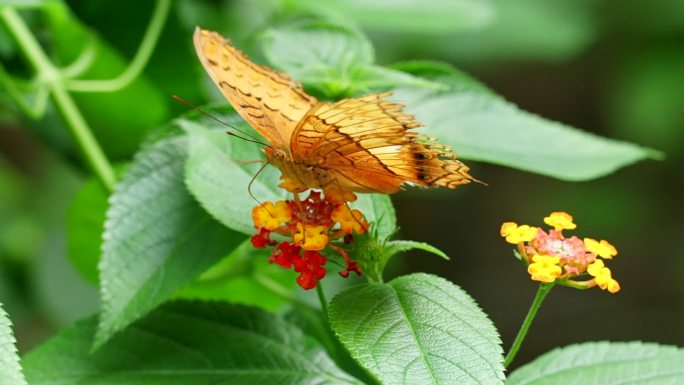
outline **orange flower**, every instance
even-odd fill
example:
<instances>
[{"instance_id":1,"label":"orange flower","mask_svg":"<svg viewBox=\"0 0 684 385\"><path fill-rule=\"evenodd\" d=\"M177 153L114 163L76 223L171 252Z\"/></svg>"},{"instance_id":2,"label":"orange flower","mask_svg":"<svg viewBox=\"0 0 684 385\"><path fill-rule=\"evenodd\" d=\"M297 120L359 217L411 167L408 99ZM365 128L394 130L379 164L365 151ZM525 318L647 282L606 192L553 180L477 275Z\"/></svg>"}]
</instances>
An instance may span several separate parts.
<instances>
[{"instance_id":1,"label":"orange flower","mask_svg":"<svg viewBox=\"0 0 684 385\"><path fill-rule=\"evenodd\" d=\"M325 226L308 225L304 225L301 223L297 223L297 231L293 236L293 241L305 250L321 250L325 248L329 242L329 238L325 231L327 230Z\"/></svg>"},{"instance_id":2,"label":"orange flower","mask_svg":"<svg viewBox=\"0 0 684 385\"><path fill-rule=\"evenodd\" d=\"M331 214L331 219L334 221L339 223L342 231L346 234L352 234L352 232L359 234L365 233L368 229L369 225L363 218L363 214L358 210L351 210L347 205L339 205Z\"/></svg>"}]
</instances>

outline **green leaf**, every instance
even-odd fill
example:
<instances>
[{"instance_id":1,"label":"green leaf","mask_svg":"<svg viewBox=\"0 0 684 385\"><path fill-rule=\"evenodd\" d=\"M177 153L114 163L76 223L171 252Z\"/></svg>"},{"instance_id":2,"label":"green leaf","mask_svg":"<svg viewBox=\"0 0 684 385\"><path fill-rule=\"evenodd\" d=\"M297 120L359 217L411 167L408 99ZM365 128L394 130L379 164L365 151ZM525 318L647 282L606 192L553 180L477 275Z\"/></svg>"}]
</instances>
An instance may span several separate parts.
<instances>
[{"instance_id":1,"label":"green leaf","mask_svg":"<svg viewBox=\"0 0 684 385\"><path fill-rule=\"evenodd\" d=\"M635 385L661 385L684 383L684 349L677 347L638 342L617 343L607 342L590 342L557 349L543 355L530 363L515 370L507 380L506 385L553 385L557 384L610 385L626 384Z\"/></svg>"},{"instance_id":2,"label":"green leaf","mask_svg":"<svg viewBox=\"0 0 684 385\"><path fill-rule=\"evenodd\" d=\"M102 244L102 235L104 231L105 213L107 209L107 199L108 195L105 189L98 180L92 178L85 182L74 198L67 213L67 255L72 264L81 275L89 282L97 284L98 280L98 273L97 266L100 257Z\"/></svg>"},{"instance_id":3,"label":"green leaf","mask_svg":"<svg viewBox=\"0 0 684 385\"><path fill-rule=\"evenodd\" d=\"M407 105L407 112L417 115L417 119L426 124L425 131L452 147L462 158L500 164L565 180L576 181L592 179L608 174L620 168L655 155L654 151L629 143L605 138L548 120L519 109L513 104L494 94L483 86L476 86L476 81L455 70L451 76L440 76L439 80L447 82L451 89L447 91L406 88L396 88L393 98ZM403 67L409 71L416 66Z\"/></svg>"},{"instance_id":4,"label":"green leaf","mask_svg":"<svg viewBox=\"0 0 684 385\"><path fill-rule=\"evenodd\" d=\"M425 251L436 255L444 259L449 260L449 258L444 252L433 246L429 244L422 242L403 240L395 240L387 242L385 251L391 256L398 253L412 250L416 249Z\"/></svg>"},{"instance_id":5,"label":"green leaf","mask_svg":"<svg viewBox=\"0 0 684 385\"><path fill-rule=\"evenodd\" d=\"M235 303L258 306L267 310L275 311L282 307L288 298L294 298L295 278L295 273L280 266L268 263L269 250L255 249L248 239L225 258L205 272L195 281L176 294L177 298L211 300L221 300Z\"/></svg>"},{"instance_id":6,"label":"green leaf","mask_svg":"<svg viewBox=\"0 0 684 385\"><path fill-rule=\"evenodd\" d=\"M142 320L132 325L95 353L89 354L91 343L96 326L96 319L89 319L71 326L25 357L24 364L28 380L33 385L84 385L89 384L110 385L149 385L174 383L178 385L227 384L267 385L274 384L361 384L357 380L340 370L317 343L294 326L259 309L221 303L177 302L164 305Z\"/></svg>"},{"instance_id":7,"label":"green leaf","mask_svg":"<svg viewBox=\"0 0 684 385\"><path fill-rule=\"evenodd\" d=\"M368 29L419 34L423 33L438 34L464 30L479 29L490 23L494 17L495 10L491 1L465 0L453 0L449 1L433 0L407 0L390 2L378 0L351 0L331 2L322 2L314 0L289 0L286 5L307 12L314 12L332 18L341 18L359 23Z\"/></svg>"},{"instance_id":8,"label":"green leaf","mask_svg":"<svg viewBox=\"0 0 684 385\"><path fill-rule=\"evenodd\" d=\"M8 316L0 305L0 385L24 385L26 383L19 360L15 343L16 343L11 327L11 322Z\"/></svg>"},{"instance_id":9,"label":"green leaf","mask_svg":"<svg viewBox=\"0 0 684 385\"><path fill-rule=\"evenodd\" d=\"M359 285L346 290L337 295L329 305L329 316L332 328L355 359L385 384L501 384L504 377L503 359L499 336L491 322L470 296L458 287L443 279L435 276L419 273L398 278L387 284L373 283Z\"/></svg>"},{"instance_id":10,"label":"green leaf","mask_svg":"<svg viewBox=\"0 0 684 385\"><path fill-rule=\"evenodd\" d=\"M95 345L100 346L116 332L149 312L223 257L245 238L241 235L230 231L214 220L201 208L184 187L183 172L187 149L187 139L183 136L168 135L147 146L137 154L128 172L118 185L110 201L112 205L107 212L102 259L100 265L102 309Z\"/></svg>"},{"instance_id":11,"label":"green leaf","mask_svg":"<svg viewBox=\"0 0 684 385\"><path fill-rule=\"evenodd\" d=\"M372 66L374 60L373 47L366 37L361 33L349 28L333 24L318 22L300 24L280 29L271 29L263 37L263 47L264 54L271 64L284 71L290 76L328 97L338 97L352 94L358 87L355 83L357 72Z\"/></svg>"},{"instance_id":12,"label":"green leaf","mask_svg":"<svg viewBox=\"0 0 684 385\"><path fill-rule=\"evenodd\" d=\"M225 134L225 126L208 125L189 119L180 119L179 124L187 133L190 139L190 148L186 168L186 183L190 191L207 211L223 224L235 230L248 234L254 234L251 212L253 207L259 204L255 199L249 195L247 188L251 181L251 192L260 202L286 199L286 192L278 187L280 172L274 167L268 166L255 178L263 163L253 163L264 159L259 145L240 140ZM361 209L368 222L374 224L380 234L391 234L396 229L396 218L389 196L375 194L361 194L357 202L352 203L352 207ZM225 114L218 110L209 109L209 112L231 125L246 129L245 124L239 116L234 113Z\"/></svg>"}]
</instances>

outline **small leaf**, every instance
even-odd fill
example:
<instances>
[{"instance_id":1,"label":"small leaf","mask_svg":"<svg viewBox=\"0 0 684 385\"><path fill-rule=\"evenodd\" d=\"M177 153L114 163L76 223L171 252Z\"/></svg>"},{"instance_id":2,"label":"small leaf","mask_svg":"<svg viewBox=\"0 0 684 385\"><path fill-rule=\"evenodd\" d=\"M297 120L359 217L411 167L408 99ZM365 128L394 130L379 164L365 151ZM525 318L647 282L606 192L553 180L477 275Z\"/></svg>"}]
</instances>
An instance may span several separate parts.
<instances>
[{"instance_id":1,"label":"small leaf","mask_svg":"<svg viewBox=\"0 0 684 385\"><path fill-rule=\"evenodd\" d=\"M475 86L474 81L458 71L451 76L441 76L440 80L449 82L450 91L429 90L414 88L397 88L393 98L407 105L406 111L417 115L417 119L426 124L425 131L452 147L462 158L490 162L571 181L586 180L603 176L625 166L654 156L655 151L632 144L602 137L551 121L521 110L485 88Z\"/></svg>"},{"instance_id":2,"label":"small leaf","mask_svg":"<svg viewBox=\"0 0 684 385\"><path fill-rule=\"evenodd\" d=\"M186 183L190 191L207 211L226 226L246 234L254 234L251 211L259 202L249 195L248 186L251 182L251 193L261 202L278 200L287 198L286 192L278 187L280 171L272 166L268 166L256 177L259 170L263 165L264 158L259 146L224 134L225 126L218 130L216 125L201 124L189 119L179 119L179 125L188 133L190 140L189 156L186 166ZM377 194L361 194L357 202L352 203L352 208L358 208L364 213L367 221L376 227L379 233L386 234L394 232L396 227L396 217L389 197ZM226 114L209 108L210 112L230 124L245 129L243 119L234 113Z\"/></svg>"},{"instance_id":3,"label":"small leaf","mask_svg":"<svg viewBox=\"0 0 684 385\"><path fill-rule=\"evenodd\" d=\"M227 384L241 385L302 384L361 384L357 380L340 370L315 340L305 335L293 325L258 309L222 303L176 302L165 305L129 327L92 355L89 352L97 321L91 318L69 327L25 357L24 364L28 380L33 385L85 385L89 384L112 385L153 385L157 384L196 385Z\"/></svg>"},{"instance_id":4,"label":"small leaf","mask_svg":"<svg viewBox=\"0 0 684 385\"><path fill-rule=\"evenodd\" d=\"M395 240L387 242L386 247L386 251L390 257L395 254L416 249L422 250L436 255L444 259L449 260L449 258L444 252L433 246L427 243L414 241L400 240Z\"/></svg>"},{"instance_id":5,"label":"small leaf","mask_svg":"<svg viewBox=\"0 0 684 385\"><path fill-rule=\"evenodd\" d=\"M289 0L287 5L308 12L314 12L332 18L344 18L361 24L368 29L417 34L440 34L465 30L479 29L489 24L495 15L495 9L492 1L470 0L452 0L448 1L434 0L408 0L391 2L378 0L351 0L331 2L322 2L314 0Z\"/></svg>"},{"instance_id":6,"label":"small leaf","mask_svg":"<svg viewBox=\"0 0 684 385\"><path fill-rule=\"evenodd\" d=\"M441 278L420 273L398 278L387 284L373 283L359 285L343 291L332 300L329 307L329 316L332 328L355 359L385 384L501 384L503 379L502 351L499 337L492 323L477 305L474 300L458 287Z\"/></svg>"},{"instance_id":7,"label":"small leaf","mask_svg":"<svg viewBox=\"0 0 684 385\"><path fill-rule=\"evenodd\" d=\"M11 322L8 316L5 312L0 303L0 385L25 385L26 381L23 374L15 343L16 343L11 327Z\"/></svg>"},{"instance_id":8,"label":"small leaf","mask_svg":"<svg viewBox=\"0 0 684 385\"><path fill-rule=\"evenodd\" d=\"M102 310L95 345L100 346L116 332L149 312L223 257L243 240L244 236L227 229L210 217L197 203L184 187L183 172L187 149L187 139L183 136L168 136L144 147L137 155L128 172L120 182L111 198L105 228L102 259L100 263Z\"/></svg>"},{"instance_id":9,"label":"small leaf","mask_svg":"<svg viewBox=\"0 0 684 385\"><path fill-rule=\"evenodd\" d=\"M594 385L617 385L621 384L640 385L664 385L684 383L684 349L672 346L665 346L652 343L632 342L624 343L602 342L590 342L557 349L543 355L530 363L515 370L507 380L506 385L560 385L571 384Z\"/></svg>"},{"instance_id":10,"label":"small leaf","mask_svg":"<svg viewBox=\"0 0 684 385\"><path fill-rule=\"evenodd\" d=\"M174 297L187 299L220 300L235 303L258 306L264 309L274 311L279 309L286 301L287 296L294 296L295 280L296 276L294 272L267 262L270 250L255 249L248 239L225 258L205 272L194 282L180 290Z\"/></svg>"}]
</instances>

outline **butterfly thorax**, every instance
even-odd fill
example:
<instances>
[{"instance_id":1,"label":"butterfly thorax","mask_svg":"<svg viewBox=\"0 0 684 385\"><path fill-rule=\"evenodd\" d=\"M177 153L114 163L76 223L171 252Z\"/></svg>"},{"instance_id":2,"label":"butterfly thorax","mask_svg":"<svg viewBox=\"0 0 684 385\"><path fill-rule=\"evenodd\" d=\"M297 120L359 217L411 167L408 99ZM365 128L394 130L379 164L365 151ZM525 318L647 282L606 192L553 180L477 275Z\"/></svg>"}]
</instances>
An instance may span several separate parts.
<instances>
[{"instance_id":1,"label":"butterfly thorax","mask_svg":"<svg viewBox=\"0 0 684 385\"><path fill-rule=\"evenodd\" d=\"M329 186L331 182L330 176L327 170L323 164L311 164L295 160L291 154L286 149L270 146L262 148L265 154L268 162L280 170L285 179L300 186L302 190L313 188L324 188Z\"/></svg>"}]
</instances>

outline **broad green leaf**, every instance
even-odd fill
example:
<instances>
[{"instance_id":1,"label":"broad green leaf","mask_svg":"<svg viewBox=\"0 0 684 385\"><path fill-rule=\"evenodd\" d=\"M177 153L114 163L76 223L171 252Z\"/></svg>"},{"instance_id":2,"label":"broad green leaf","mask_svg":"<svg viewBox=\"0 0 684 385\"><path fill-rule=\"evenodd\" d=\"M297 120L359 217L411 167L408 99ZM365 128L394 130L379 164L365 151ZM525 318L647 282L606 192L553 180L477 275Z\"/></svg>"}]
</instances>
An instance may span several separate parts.
<instances>
[{"instance_id":1,"label":"broad green leaf","mask_svg":"<svg viewBox=\"0 0 684 385\"><path fill-rule=\"evenodd\" d=\"M253 207L259 204L254 197L261 202L286 198L285 190L278 188L280 172L274 167L268 166L259 175L255 177L262 166L264 157L258 145L226 135L224 125L222 130L215 129L210 125L187 119L181 119L178 124L188 133L190 140L189 156L186 166L186 181L188 188L206 210L222 223L232 229L248 234L254 234L251 212ZM370 194L360 194L357 202L352 203L352 208L358 208L366 215L366 220L375 225L379 234L393 233L396 226L396 219L390 199L386 195ZM226 122L239 128L244 125L240 117L234 113L218 115ZM249 183L254 198L249 195L248 187ZM220 114L220 111L210 111L214 114Z\"/></svg>"},{"instance_id":2,"label":"broad green leaf","mask_svg":"<svg viewBox=\"0 0 684 385\"><path fill-rule=\"evenodd\" d=\"M479 29L488 24L494 19L495 9L491 1L465 0L452 0L448 1L434 0L403 0L399 1L365 0L352 0L329 2L324 2L313 0L289 0L285 3L290 7L308 12L314 12L327 17L337 19L344 19L359 23L365 28L373 30L380 30L394 32L439 34L464 30Z\"/></svg>"},{"instance_id":3,"label":"broad green leaf","mask_svg":"<svg viewBox=\"0 0 684 385\"><path fill-rule=\"evenodd\" d=\"M163 306L129 327L96 352L90 353L91 342L96 328L96 320L92 318L69 327L25 357L24 366L30 385L153 385L157 384L194 385L232 384L236 385L307 384L361 384L357 380L340 370L315 340L305 335L297 328L272 315L258 309L225 303L175 302Z\"/></svg>"},{"instance_id":4,"label":"broad green leaf","mask_svg":"<svg viewBox=\"0 0 684 385\"><path fill-rule=\"evenodd\" d=\"M332 300L329 307L329 316L332 328L355 359L384 384L501 384L503 380L503 359L499 336L491 322L471 297L454 284L435 276L419 273L398 278L387 284L373 283L359 285L343 291Z\"/></svg>"},{"instance_id":5,"label":"broad green leaf","mask_svg":"<svg viewBox=\"0 0 684 385\"><path fill-rule=\"evenodd\" d=\"M358 89L355 83L357 73L371 66L374 61L373 47L366 37L359 32L349 28L333 24L316 22L297 25L285 28L269 30L263 37L263 50L266 57L272 65L284 71L290 76L297 80L329 97L336 97L348 95Z\"/></svg>"},{"instance_id":6,"label":"broad green leaf","mask_svg":"<svg viewBox=\"0 0 684 385\"><path fill-rule=\"evenodd\" d=\"M198 277L199 278L176 294L176 298L211 300L219 300L242 304L258 306L267 310L275 311L282 307L287 298L294 297L296 272L284 269L278 265L267 263L270 250L266 249L262 250L254 248L248 239L225 258Z\"/></svg>"},{"instance_id":7,"label":"broad green leaf","mask_svg":"<svg viewBox=\"0 0 684 385\"><path fill-rule=\"evenodd\" d=\"M85 182L74 198L69 208L67 216L67 254L72 264L79 273L88 281L95 284L98 282L98 275L97 266L101 253L102 235L104 231L105 213L107 209L107 192L100 182L92 178Z\"/></svg>"},{"instance_id":8,"label":"broad green leaf","mask_svg":"<svg viewBox=\"0 0 684 385\"><path fill-rule=\"evenodd\" d=\"M8 316L5 312L0 303L0 385L25 385L26 383L19 360L15 343L16 343L11 327L11 322Z\"/></svg>"},{"instance_id":9,"label":"broad green leaf","mask_svg":"<svg viewBox=\"0 0 684 385\"><path fill-rule=\"evenodd\" d=\"M244 237L225 228L209 216L197 203L185 188L183 174L187 150L187 139L183 136L168 135L144 148L139 152L111 198L105 228L102 259L99 266L101 287L102 308L95 346L101 345L116 332L149 312L230 252Z\"/></svg>"},{"instance_id":10,"label":"broad green leaf","mask_svg":"<svg viewBox=\"0 0 684 385\"><path fill-rule=\"evenodd\" d=\"M426 124L425 131L452 147L462 158L499 164L570 181L586 180L603 176L625 166L656 155L654 151L629 143L605 138L545 119L520 109L483 87L474 85L475 81L456 71L451 77L440 76L440 80L448 82L451 90L430 90L404 87L396 89L393 98L406 104L407 112L417 115L417 119ZM406 70L415 68L415 64Z\"/></svg>"},{"instance_id":11,"label":"broad green leaf","mask_svg":"<svg viewBox=\"0 0 684 385\"><path fill-rule=\"evenodd\" d=\"M519 368L511 373L505 384L510 385L570 385L574 384L591 385L664 385L684 383L684 349L673 346L665 346L652 343L632 342L621 343L605 342L590 342L556 349Z\"/></svg>"}]
</instances>

